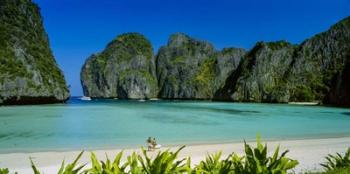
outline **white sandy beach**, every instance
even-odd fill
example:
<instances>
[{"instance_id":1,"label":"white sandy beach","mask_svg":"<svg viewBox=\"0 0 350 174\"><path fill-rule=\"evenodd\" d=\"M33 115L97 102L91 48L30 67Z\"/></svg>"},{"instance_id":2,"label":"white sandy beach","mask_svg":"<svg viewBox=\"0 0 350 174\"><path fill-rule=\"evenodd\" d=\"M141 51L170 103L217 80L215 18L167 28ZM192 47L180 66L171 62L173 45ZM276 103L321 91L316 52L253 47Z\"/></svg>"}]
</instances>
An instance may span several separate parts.
<instances>
[{"instance_id":1,"label":"white sandy beach","mask_svg":"<svg viewBox=\"0 0 350 174\"><path fill-rule=\"evenodd\" d=\"M316 102L318 101L314 102L288 102L288 104L293 105L300 105L309 106L320 105L320 102Z\"/></svg>"},{"instance_id":2,"label":"white sandy beach","mask_svg":"<svg viewBox=\"0 0 350 174\"><path fill-rule=\"evenodd\" d=\"M272 153L273 148L280 145L282 150L290 149L290 151L287 156L293 159L297 159L300 163L296 169L296 172L313 170L317 170L321 169L319 163L324 162L324 156L330 153L341 152L341 153L345 152L348 147L350 147L350 137L344 138L315 139L297 140L272 141L268 142L269 152ZM56 173L63 159L70 163L75 158L80 151L68 151L66 152L48 152L26 153L18 153L0 154L0 167L8 167L12 172L16 171L22 174L32 173L30 165L29 157L32 157L34 162L35 162L41 171L47 174ZM243 142L241 143L211 144L205 145L190 145L181 151L179 158L182 158L190 156L193 164L197 164L200 160L204 159L207 153L222 151L224 157L233 152L241 154L243 153ZM105 153L111 158L114 158L114 155L121 150L119 149L107 149L103 150L98 150L94 151L99 159L105 159ZM90 152L85 152L80 162L82 164L90 162ZM124 157L131 154L134 151L140 152L140 149L124 149ZM176 149L178 147L169 147L172 149ZM254 142L248 144L256 145ZM154 154L157 152L150 152L150 154ZM160 150L168 149L165 147Z\"/></svg>"}]
</instances>

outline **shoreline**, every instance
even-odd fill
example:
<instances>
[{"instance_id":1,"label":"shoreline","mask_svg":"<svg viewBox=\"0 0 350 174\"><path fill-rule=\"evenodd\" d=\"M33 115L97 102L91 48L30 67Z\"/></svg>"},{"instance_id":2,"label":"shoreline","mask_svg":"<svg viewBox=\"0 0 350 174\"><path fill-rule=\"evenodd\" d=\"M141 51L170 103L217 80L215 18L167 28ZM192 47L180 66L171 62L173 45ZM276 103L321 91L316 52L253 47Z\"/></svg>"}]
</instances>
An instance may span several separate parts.
<instances>
[{"instance_id":1,"label":"shoreline","mask_svg":"<svg viewBox=\"0 0 350 174\"><path fill-rule=\"evenodd\" d=\"M340 138L331 138L309 139L287 140L272 140L262 141L267 143L269 152L269 154L273 153L274 148L280 145L282 150L280 151L289 150L287 157L298 160L299 164L295 171L299 172L319 170L323 168L318 164L324 162L324 157L328 154L337 152L342 153L346 151L350 144L350 137L344 137ZM45 173L57 173L62 161L71 162L77 155L81 151L75 150L70 151L51 151L41 152L19 153L14 153L0 154L0 168L9 168L11 172L19 171L19 174L32 173L32 171L29 158L31 157L36 165L38 166L39 170ZM243 142L203 144L188 145L180 152L178 160L190 156L191 158L192 164L197 165L199 161L204 160L207 154L222 151L223 157L227 156L233 152L242 155L244 146L243 147ZM106 153L110 158L114 158L114 155L122 150L124 151L123 160L134 151L141 153L140 148L130 148L128 149L107 149L91 150L96 154L99 159L104 160L106 159ZM80 164L84 164L90 162L90 151L86 151L80 160ZM171 149L174 150L181 146L177 145L178 146L169 146L161 148L161 150ZM256 145L254 141L248 141L247 143L254 146ZM156 154L156 151L148 153L152 155Z\"/></svg>"},{"instance_id":2,"label":"shoreline","mask_svg":"<svg viewBox=\"0 0 350 174\"><path fill-rule=\"evenodd\" d=\"M200 102L221 103L244 104L258 104L279 105L302 106L311 106L309 107L316 106L325 107L336 108L340 108L349 109L350 107L350 106L346 105L326 104L319 102L264 102L252 101L248 102L244 101L237 101L229 100L231 101L223 100L206 99L200 98L160 98L138 99L126 99L112 98L114 97L108 98L93 98L92 96L91 100L82 100L79 98L84 97L73 96L64 101L51 103L45 103L37 104L33 103L25 104L10 104L8 105L4 104L0 104L0 108L3 107L11 107L32 106L46 106L65 105L69 105L71 100L76 100L87 103L95 101L104 101L102 100L109 101L122 101L142 102L140 103L147 102L192 102L190 101L196 102Z\"/></svg>"},{"instance_id":3,"label":"shoreline","mask_svg":"<svg viewBox=\"0 0 350 174\"><path fill-rule=\"evenodd\" d=\"M0 150L0 155L13 154L24 154L41 153L54 152L58 153L63 152L77 152L83 150L88 152L93 151L102 151L100 150L108 151L117 150L115 149L122 150L132 150L139 149L142 147L146 147L146 142L145 144L137 145L133 144L129 145L119 145L90 147L87 148L83 147L62 147L52 148L54 147L46 148L38 148L27 150L12 149L8 150ZM187 141L176 143L159 143L165 148L180 147L184 145L187 147L191 146L216 145L221 144L219 145L232 144L239 144L245 141L249 144L256 142L256 138L252 138L248 139L226 140L215 139L217 140L199 141ZM288 141L315 140L324 139L322 140L331 139L338 139L349 138L350 140L350 135L346 134L347 135L321 136L300 137L276 138L265 138L261 137L261 141L266 143L283 142ZM1 160L0 163L1 165Z\"/></svg>"},{"instance_id":4,"label":"shoreline","mask_svg":"<svg viewBox=\"0 0 350 174\"><path fill-rule=\"evenodd\" d=\"M287 104L292 105L296 105L311 106L321 106L323 105L319 103L321 102L288 102Z\"/></svg>"}]
</instances>

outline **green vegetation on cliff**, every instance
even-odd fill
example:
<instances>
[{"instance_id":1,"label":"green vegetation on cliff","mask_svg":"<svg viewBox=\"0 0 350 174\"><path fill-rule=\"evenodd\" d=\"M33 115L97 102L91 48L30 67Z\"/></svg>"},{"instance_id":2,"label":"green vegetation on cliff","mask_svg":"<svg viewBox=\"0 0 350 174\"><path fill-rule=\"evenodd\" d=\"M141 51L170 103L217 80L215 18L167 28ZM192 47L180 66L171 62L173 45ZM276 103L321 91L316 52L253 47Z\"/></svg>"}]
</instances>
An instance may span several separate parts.
<instances>
[{"instance_id":1,"label":"green vegetation on cliff","mask_svg":"<svg viewBox=\"0 0 350 174\"><path fill-rule=\"evenodd\" d=\"M142 35L137 33L126 33L119 36L107 45L107 47L101 53L93 55L86 61L81 72L81 80L82 82L84 95L93 97L110 98L132 98L136 99L141 98L152 98L157 96L157 80L155 76L155 69L153 55L153 49L150 42Z\"/></svg>"},{"instance_id":2,"label":"green vegetation on cliff","mask_svg":"<svg viewBox=\"0 0 350 174\"><path fill-rule=\"evenodd\" d=\"M29 0L3 0L0 5L0 14L1 18L0 33L1 38L0 41L0 55L2 68L0 68L2 74L7 74L13 77L21 76L32 78L32 73L26 69L23 60L18 59L16 55L16 49L21 49L29 56L34 57L25 63L34 64L39 71L43 78L44 85L50 85L49 81L52 77L56 79L63 89L66 88L64 78L62 78L62 72L57 68L57 65L53 58L46 33L43 27L43 23L41 18L39 9L36 4L33 3ZM20 6L26 8L18 8Z\"/></svg>"},{"instance_id":3,"label":"green vegetation on cliff","mask_svg":"<svg viewBox=\"0 0 350 174\"><path fill-rule=\"evenodd\" d=\"M146 38L142 35L137 33L127 33L119 36L107 46L110 47L116 46L119 47L123 47L122 49L118 49L118 51L122 51L120 57L129 58L130 58L130 54L129 56L128 53L135 53L139 55L145 55L146 58L150 60L152 58L153 54L153 49L151 44L149 40L145 39Z\"/></svg>"},{"instance_id":4,"label":"green vegetation on cliff","mask_svg":"<svg viewBox=\"0 0 350 174\"><path fill-rule=\"evenodd\" d=\"M237 65L237 61L244 55L245 51L241 49L231 48L227 48L222 51L216 51L212 45L208 42L192 38L184 33L177 33L170 36L167 45L162 47L159 51L156 58L157 77L160 91L159 92L159 97L171 99L173 98L194 99L211 99L218 88L223 84L229 73L235 69Z\"/></svg>"},{"instance_id":5,"label":"green vegetation on cliff","mask_svg":"<svg viewBox=\"0 0 350 174\"><path fill-rule=\"evenodd\" d=\"M147 86L154 86L155 96L167 99L208 99L234 101L284 103L297 101L306 102L321 102L332 104L350 105L349 101L343 96L349 96L348 91L337 88L349 85L345 82L347 70L346 63L350 53L350 16L333 26L328 30L304 41L298 46L285 41L267 42L259 42L248 52L242 49L228 48L218 51L208 42L192 38L184 33L177 33L170 36L167 45L161 47L154 59L152 52L152 47L149 41L144 39L142 35L134 33L128 33L120 36L109 44L105 51L90 58L87 62L87 67L91 66L89 73L82 73L83 81L92 81L83 84L84 91L95 91L85 93L95 97L117 96L115 92L118 85L116 78L111 78L111 74L116 74L116 69L130 69L129 64L136 64L131 60L141 54L152 62L149 68L133 66L133 71L127 71L131 74L138 74L151 82ZM138 83L132 78L124 78L129 80L130 85ZM141 69L141 73L135 73ZM143 72L151 72L147 75ZM338 98L343 102L337 102Z\"/></svg>"},{"instance_id":6,"label":"green vegetation on cliff","mask_svg":"<svg viewBox=\"0 0 350 174\"><path fill-rule=\"evenodd\" d=\"M212 57L204 61L204 63L199 67L199 71L197 73L195 77L195 81L198 85L202 92L209 98L211 98L213 93L215 92L215 86L214 88L216 75L215 70L216 57Z\"/></svg>"},{"instance_id":7,"label":"green vegetation on cliff","mask_svg":"<svg viewBox=\"0 0 350 174\"><path fill-rule=\"evenodd\" d=\"M2 0L0 3L0 102L2 97L2 99L5 105L7 100L12 100L12 98L29 97L38 97L54 98L46 102L63 101L69 97L69 92L62 73L58 67L52 54L49 44L48 38L43 26L39 8L30 0ZM17 99L17 103L26 102L20 99ZM46 101L37 101L41 103ZM15 100L12 104L16 104Z\"/></svg>"},{"instance_id":8,"label":"green vegetation on cliff","mask_svg":"<svg viewBox=\"0 0 350 174\"><path fill-rule=\"evenodd\" d=\"M293 45L285 41L269 42L258 42L253 49L246 54L236 71L232 72L225 84L221 89L217 91L215 99L220 100L246 101L253 102L271 102L286 103L292 101L298 101L311 102L316 101L332 104L350 105L349 101L344 96L350 97L348 92L337 86L346 86L343 73L346 72L346 63L350 53L350 16L334 25L330 29L311 38L306 40L301 45ZM342 102L337 102L337 98ZM340 83L335 82L340 81Z\"/></svg>"}]
</instances>

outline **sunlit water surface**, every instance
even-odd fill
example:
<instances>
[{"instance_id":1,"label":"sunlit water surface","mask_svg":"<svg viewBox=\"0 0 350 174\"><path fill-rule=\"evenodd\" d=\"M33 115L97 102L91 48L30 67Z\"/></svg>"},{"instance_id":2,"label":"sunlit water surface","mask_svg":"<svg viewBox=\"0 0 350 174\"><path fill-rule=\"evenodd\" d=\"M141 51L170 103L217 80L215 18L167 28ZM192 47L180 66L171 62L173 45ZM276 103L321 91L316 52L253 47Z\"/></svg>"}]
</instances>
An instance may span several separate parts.
<instances>
[{"instance_id":1,"label":"sunlit water surface","mask_svg":"<svg viewBox=\"0 0 350 174\"><path fill-rule=\"evenodd\" d=\"M65 104L30 106L16 106L0 107L0 153L31 151L68 150L110 148L127 148L144 146L146 138L150 136L157 138L158 142L165 145L186 144L231 142L247 140L253 140L258 133L265 139L294 139L317 138L344 137L350 136L350 109L315 106L301 106L277 104L264 104L230 103L195 101L150 101L142 102L138 101L106 100L82 101L73 98Z\"/></svg>"}]
</instances>

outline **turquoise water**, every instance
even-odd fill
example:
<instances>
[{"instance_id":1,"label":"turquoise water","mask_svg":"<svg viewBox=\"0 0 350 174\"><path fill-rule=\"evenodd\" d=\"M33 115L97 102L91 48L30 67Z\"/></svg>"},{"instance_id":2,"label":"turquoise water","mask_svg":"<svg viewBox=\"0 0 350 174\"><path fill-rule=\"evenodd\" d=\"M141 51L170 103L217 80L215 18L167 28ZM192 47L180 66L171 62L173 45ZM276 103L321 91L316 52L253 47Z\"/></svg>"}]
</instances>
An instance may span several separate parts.
<instances>
[{"instance_id":1,"label":"turquoise water","mask_svg":"<svg viewBox=\"0 0 350 174\"><path fill-rule=\"evenodd\" d=\"M81 101L77 99L72 99L66 104L31 106L18 106L0 107L0 153L31 151L61 150L86 149L139 147L144 145L147 137L152 136L156 137L159 143L167 145L180 144L210 143L229 142L247 140L253 140L258 132L266 139L292 139L342 137L350 136L350 109L313 106L302 106L275 104L262 104L230 103L195 101L148 101L144 102L134 101L111 100Z\"/></svg>"}]
</instances>

